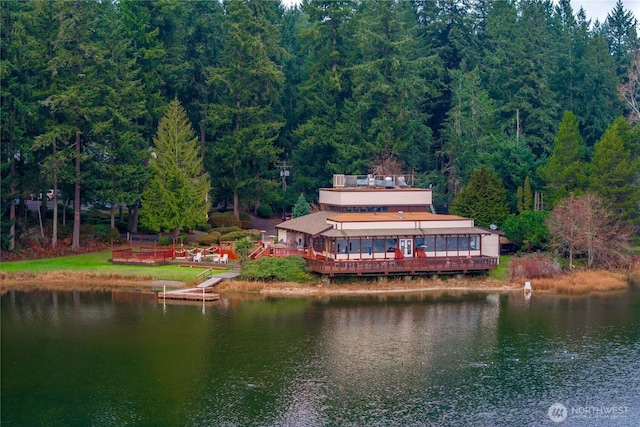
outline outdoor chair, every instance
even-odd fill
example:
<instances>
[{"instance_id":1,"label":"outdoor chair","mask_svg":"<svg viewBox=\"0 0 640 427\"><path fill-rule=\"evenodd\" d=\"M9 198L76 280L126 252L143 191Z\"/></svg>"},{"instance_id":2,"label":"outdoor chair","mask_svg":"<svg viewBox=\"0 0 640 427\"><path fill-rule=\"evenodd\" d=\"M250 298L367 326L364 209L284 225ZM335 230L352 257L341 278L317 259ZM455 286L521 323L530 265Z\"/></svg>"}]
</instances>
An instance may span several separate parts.
<instances>
[{"instance_id":1,"label":"outdoor chair","mask_svg":"<svg viewBox=\"0 0 640 427\"><path fill-rule=\"evenodd\" d=\"M224 255L220 258L220 262L221 264L223 263L227 264L228 262L228 254L222 254Z\"/></svg>"}]
</instances>

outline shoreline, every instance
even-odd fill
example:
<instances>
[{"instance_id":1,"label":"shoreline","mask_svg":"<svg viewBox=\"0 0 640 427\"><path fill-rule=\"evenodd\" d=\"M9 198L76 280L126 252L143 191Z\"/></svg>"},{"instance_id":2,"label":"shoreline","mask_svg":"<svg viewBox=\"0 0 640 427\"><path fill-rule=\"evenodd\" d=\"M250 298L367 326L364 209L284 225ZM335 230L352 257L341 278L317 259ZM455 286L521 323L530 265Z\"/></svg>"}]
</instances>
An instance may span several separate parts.
<instances>
[{"instance_id":1,"label":"shoreline","mask_svg":"<svg viewBox=\"0 0 640 427\"><path fill-rule=\"evenodd\" d=\"M228 294L254 296L294 297L313 296L360 296L390 294L409 294L450 291L455 292L509 293L523 291L525 281L531 282L534 294L557 295L586 295L592 293L603 293L628 290L633 284L629 277L619 273L605 272L588 272L547 279L518 280L517 284L512 280L503 281L484 278L416 278L409 280L385 278L374 281L359 280L347 283L321 284L317 282L309 284L298 284L286 282L255 282L235 280L221 283L216 286L214 292L223 295ZM83 274L62 277L44 273L39 275L3 274L0 289L0 296L12 291L117 291L160 292L163 288L172 289L188 288L194 284L182 281L154 279L147 277L118 277L93 273L88 275ZM585 279L586 274L591 274L590 280Z\"/></svg>"}]
</instances>

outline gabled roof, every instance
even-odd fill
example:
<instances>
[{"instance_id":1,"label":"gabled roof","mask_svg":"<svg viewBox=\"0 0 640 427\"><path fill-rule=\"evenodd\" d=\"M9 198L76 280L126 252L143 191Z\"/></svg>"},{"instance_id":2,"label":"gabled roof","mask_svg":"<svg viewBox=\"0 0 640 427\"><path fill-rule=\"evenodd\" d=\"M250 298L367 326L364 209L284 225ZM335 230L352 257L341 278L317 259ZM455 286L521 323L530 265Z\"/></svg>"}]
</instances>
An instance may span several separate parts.
<instances>
[{"instance_id":1,"label":"gabled roof","mask_svg":"<svg viewBox=\"0 0 640 427\"><path fill-rule=\"evenodd\" d=\"M313 236L332 228L332 226L326 223L328 218L336 214L336 212L328 211L320 211L289 220L276 225L276 228L285 230L305 233Z\"/></svg>"}]
</instances>

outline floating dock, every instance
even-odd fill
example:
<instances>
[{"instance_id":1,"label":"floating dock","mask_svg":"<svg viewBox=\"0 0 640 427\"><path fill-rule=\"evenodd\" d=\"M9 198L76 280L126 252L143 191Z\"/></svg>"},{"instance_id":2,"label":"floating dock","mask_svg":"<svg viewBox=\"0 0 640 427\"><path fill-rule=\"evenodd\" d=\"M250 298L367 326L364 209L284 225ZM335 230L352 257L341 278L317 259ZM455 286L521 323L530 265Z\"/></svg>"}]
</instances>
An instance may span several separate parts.
<instances>
[{"instance_id":1,"label":"floating dock","mask_svg":"<svg viewBox=\"0 0 640 427\"><path fill-rule=\"evenodd\" d=\"M206 281L194 288L181 289L158 293L158 301L169 300L198 301L202 301L209 302L219 300L220 295L212 292L215 285L222 281L222 278L218 277L214 277L206 280Z\"/></svg>"}]
</instances>

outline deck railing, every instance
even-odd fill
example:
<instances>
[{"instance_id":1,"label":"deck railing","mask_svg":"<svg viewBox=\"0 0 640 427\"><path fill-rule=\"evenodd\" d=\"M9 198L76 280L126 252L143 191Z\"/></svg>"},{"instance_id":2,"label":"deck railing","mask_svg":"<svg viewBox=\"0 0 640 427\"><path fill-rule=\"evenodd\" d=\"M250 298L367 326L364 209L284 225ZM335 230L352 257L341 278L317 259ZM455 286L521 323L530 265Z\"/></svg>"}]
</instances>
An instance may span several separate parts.
<instances>
[{"instance_id":1,"label":"deck railing","mask_svg":"<svg viewBox=\"0 0 640 427\"><path fill-rule=\"evenodd\" d=\"M121 262L143 262L154 263L167 261L172 259L174 255L174 251L170 248L141 247L137 248L112 249L112 261Z\"/></svg>"},{"instance_id":2,"label":"deck railing","mask_svg":"<svg viewBox=\"0 0 640 427\"><path fill-rule=\"evenodd\" d=\"M476 257L445 257L390 259L370 260L322 260L305 258L309 269L315 272L331 276L338 274L342 275L393 274L405 273L410 274L434 272L434 273L487 271L497 267L498 259L493 257L480 256Z\"/></svg>"}]
</instances>

